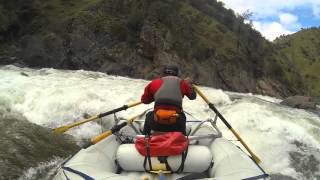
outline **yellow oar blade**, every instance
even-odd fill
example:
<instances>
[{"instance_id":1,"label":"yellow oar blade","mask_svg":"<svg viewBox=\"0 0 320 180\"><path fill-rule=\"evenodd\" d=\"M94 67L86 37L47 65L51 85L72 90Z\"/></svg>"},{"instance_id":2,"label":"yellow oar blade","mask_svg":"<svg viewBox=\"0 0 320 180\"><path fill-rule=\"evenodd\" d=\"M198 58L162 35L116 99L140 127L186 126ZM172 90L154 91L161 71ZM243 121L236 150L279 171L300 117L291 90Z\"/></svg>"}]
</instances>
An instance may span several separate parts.
<instances>
[{"instance_id":1,"label":"yellow oar blade","mask_svg":"<svg viewBox=\"0 0 320 180\"><path fill-rule=\"evenodd\" d=\"M68 126L62 126L64 127L60 127L53 129L54 134L55 133L62 133L66 132L69 128Z\"/></svg>"},{"instance_id":2,"label":"yellow oar blade","mask_svg":"<svg viewBox=\"0 0 320 180\"><path fill-rule=\"evenodd\" d=\"M237 138L240 142L242 144L252 157L255 162L259 164L261 162L260 158L253 153L253 152L248 146L242 139L238 133L232 128L230 129L232 132Z\"/></svg>"},{"instance_id":3,"label":"yellow oar blade","mask_svg":"<svg viewBox=\"0 0 320 180\"><path fill-rule=\"evenodd\" d=\"M81 121L67 125L53 129L54 133L63 133L70 129L71 128L85 123L96 119L100 117L97 115L95 116L93 116L89 118L81 120Z\"/></svg>"}]
</instances>

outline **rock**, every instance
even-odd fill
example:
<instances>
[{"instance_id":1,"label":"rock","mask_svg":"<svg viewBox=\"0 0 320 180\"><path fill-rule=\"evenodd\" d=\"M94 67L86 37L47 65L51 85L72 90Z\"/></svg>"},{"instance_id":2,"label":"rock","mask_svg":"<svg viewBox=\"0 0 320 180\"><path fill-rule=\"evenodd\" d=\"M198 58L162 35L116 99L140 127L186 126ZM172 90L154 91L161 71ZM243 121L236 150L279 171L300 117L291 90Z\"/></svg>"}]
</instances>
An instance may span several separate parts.
<instances>
[{"instance_id":1,"label":"rock","mask_svg":"<svg viewBox=\"0 0 320 180\"><path fill-rule=\"evenodd\" d=\"M65 42L60 36L54 33L48 33L47 35L42 38L42 40L44 44L46 58L49 62L47 63L50 64L50 67L57 68L61 67L62 62L65 58L64 44Z\"/></svg>"},{"instance_id":2,"label":"rock","mask_svg":"<svg viewBox=\"0 0 320 180\"><path fill-rule=\"evenodd\" d=\"M45 55L45 51L43 42L41 41L39 37L35 36L28 35L28 36L23 37L22 42L22 50L20 54L19 53L20 58L24 60L25 63L29 66L33 67L37 67L46 65Z\"/></svg>"},{"instance_id":3,"label":"rock","mask_svg":"<svg viewBox=\"0 0 320 180\"><path fill-rule=\"evenodd\" d=\"M30 76L28 74L24 72L20 72L20 75L28 77Z\"/></svg>"},{"instance_id":4,"label":"rock","mask_svg":"<svg viewBox=\"0 0 320 180\"><path fill-rule=\"evenodd\" d=\"M15 57L1 56L0 57L0 65L6 65L15 63L18 59Z\"/></svg>"},{"instance_id":5,"label":"rock","mask_svg":"<svg viewBox=\"0 0 320 180\"><path fill-rule=\"evenodd\" d=\"M141 55L147 58L153 59L158 53L161 47L159 46L161 39L159 35L157 33L152 27L148 25L144 25L142 28L140 35L140 47L138 51Z\"/></svg>"},{"instance_id":6,"label":"rock","mask_svg":"<svg viewBox=\"0 0 320 180\"><path fill-rule=\"evenodd\" d=\"M314 101L311 97L305 96L291 96L282 101L280 104L285 105L296 108L305 109L316 109L317 105L316 101Z\"/></svg>"},{"instance_id":7,"label":"rock","mask_svg":"<svg viewBox=\"0 0 320 180\"><path fill-rule=\"evenodd\" d=\"M103 65L104 67L103 66L104 71L108 74L114 74L122 76L129 76L130 78L130 74L132 76L134 72L134 69L130 66L123 64L116 63L110 62L108 63Z\"/></svg>"},{"instance_id":8,"label":"rock","mask_svg":"<svg viewBox=\"0 0 320 180\"><path fill-rule=\"evenodd\" d=\"M87 38L79 35L77 34L70 34L70 48L73 53L74 54L80 57L86 57L92 47L93 46L91 41Z\"/></svg>"},{"instance_id":9,"label":"rock","mask_svg":"<svg viewBox=\"0 0 320 180\"><path fill-rule=\"evenodd\" d=\"M18 53L19 58L23 60L24 64L25 64L30 67L52 67L56 68L60 67L61 62L64 58L63 47L63 40L59 37L56 35L52 33L42 36L28 35L24 36L21 41L21 52Z\"/></svg>"},{"instance_id":10,"label":"rock","mask_svg":"<svg viewBox=\"0 0 320 180\"><path fill-rule=\"evenodd\" d=\"M25 63L21 60L16 62L15 62L11 65L13 65L17 67L23 68L26 67Z\"/></svg>"},{"instance_id":11,"label":"rock","mask_svg":"<svg viewBox=\"0 0 320 180\"><path fill-rule=\"evenodd\" d=\"M265 95L276 97L280 98L281 96L279 95L279 91L277 91L276 87L275 89L276 84L269 80L259 80L257 81L256 90L257 92L262 94Z\"/></svg>"}]
</instances>

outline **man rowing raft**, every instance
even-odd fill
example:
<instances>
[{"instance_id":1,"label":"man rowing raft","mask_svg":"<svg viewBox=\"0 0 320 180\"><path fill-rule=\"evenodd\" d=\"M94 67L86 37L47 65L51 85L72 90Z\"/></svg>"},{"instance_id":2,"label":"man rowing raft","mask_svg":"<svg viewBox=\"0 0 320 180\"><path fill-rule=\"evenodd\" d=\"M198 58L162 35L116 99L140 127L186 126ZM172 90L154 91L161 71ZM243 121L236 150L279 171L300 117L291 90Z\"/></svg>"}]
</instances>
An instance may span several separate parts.
<instances>
[{"instance_id":1,"label":"man rowing raft","mask_svg":"<svg viewBox=\"0 0 320 180\"><path fill-rule=\"evenodd\" d=\"M163 73L163 77L152 80L145 88L141 100L144 104L148 104L155 101L154 107L154 111L149 112L146 116L144 127L143 134L151 134L151 130L156 131L166 132L177 131L181 132L185 134L186 128L186 118L182 108L182 101L184 96L186 96L191 100L196 99L196 93L193 89L190 83L186 80L182 80L179 76L179 70L177 66L173 65L168 65L164 67Z\"/></svg>"}]
</instances>

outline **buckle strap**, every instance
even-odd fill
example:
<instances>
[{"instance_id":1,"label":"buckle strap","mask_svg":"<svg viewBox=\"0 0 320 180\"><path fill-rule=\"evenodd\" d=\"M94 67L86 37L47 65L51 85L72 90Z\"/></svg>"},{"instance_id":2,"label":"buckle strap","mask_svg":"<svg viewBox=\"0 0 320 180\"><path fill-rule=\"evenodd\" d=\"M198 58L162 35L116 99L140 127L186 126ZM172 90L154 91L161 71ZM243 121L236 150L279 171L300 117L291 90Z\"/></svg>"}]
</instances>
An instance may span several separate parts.
<instances>
[{"instance_id":1,"label":"buckle strap","mask_svg":"<svg viewBox=\"0 0 320 180\"><path fill-rule=\"evenodd\" d=\"M158 159L160 163L164 163L166 167L167 172L168 171L171 171L172 173L172 169L169 164L167 160L168 156L159 156Z\"/></svg>"},{"instance_id":2,"label":"buckle strap","mask_svg":"<svg viewBox=\"0 0 320 180\"><path fill-rule=\"evenodd\" d=\"M269 177L269 175L267 174L263 174L261 175L255 176L243 179L241 180L254 180L263 179Z\"/></svg>"},{"instance_id":3,"label":"buckle strap","mask_svg":"<svg viewBox=\"0 0 320 180\"><path fill-rule=\"evenodd\" d=\"M95 179L86 174L76 170L69 167L65 167L63 166L62 168L67 171L71 172L78 175L84 179L87 180L93 180Z\"/></svg>"}]
</instances>

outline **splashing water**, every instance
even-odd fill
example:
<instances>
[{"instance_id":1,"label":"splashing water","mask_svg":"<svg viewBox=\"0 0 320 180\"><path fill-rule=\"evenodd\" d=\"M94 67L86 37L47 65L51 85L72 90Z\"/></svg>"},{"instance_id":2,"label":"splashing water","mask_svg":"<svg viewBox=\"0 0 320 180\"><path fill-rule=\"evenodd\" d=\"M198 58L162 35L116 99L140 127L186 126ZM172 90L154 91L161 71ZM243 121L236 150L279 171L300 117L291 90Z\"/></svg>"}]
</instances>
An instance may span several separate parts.
<instances>
[{"instance_id":1,"label":"splashing water","mask_svg":"<svg viewBox=\"0 0 320 180\"><path fill-rule=\"evenodd\" d=\"M11 66L0 67L0 113L21 114L19 120L31 122L46 128L55 128L82 119L84 114L94 115L114 109L130 103L139 101L144 88L148 81L107 75L102 73L79 70L80 71L67 71L51 69L44 69L36 70ZM288 179L320 179L320 117L316 114L302 110L286 107L279 104L280 100L266 96L229 92L201 86L201 89L211 102L215 104L225 118L251 148L262 160L262 167L276 179L280 177L288 177ZM201 119L206 119L214 115L199 96L195 101L184 100L184 110ZM95 136L101 132L100 123L91 122L75 128L67 132L78 140ZM30 167L19 175L27 178L47 177L36 173L49 167L53 168L62 160L55 157L48 161L39 161L36 167ZM146 109L152 108L152 104L148 105L140 105L118 113L117 116L127 118L140 113ZM235 138L220 120L218 124L224 136L231 140ZM102 119L109 127L113 122L113 116L109 116Z\"/></svg>"}]
</instances>

